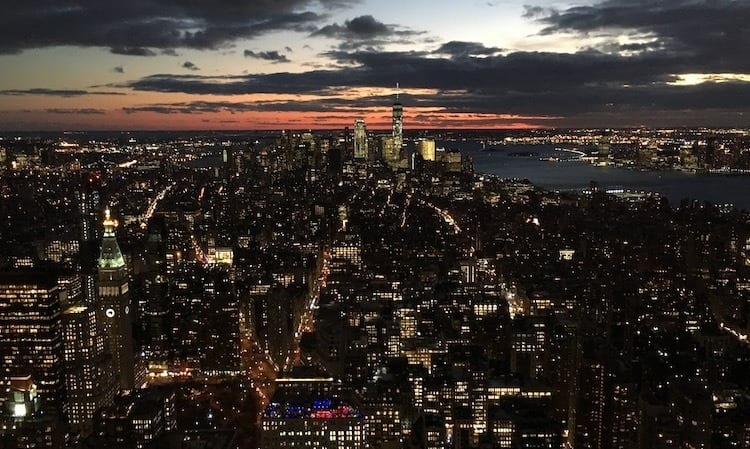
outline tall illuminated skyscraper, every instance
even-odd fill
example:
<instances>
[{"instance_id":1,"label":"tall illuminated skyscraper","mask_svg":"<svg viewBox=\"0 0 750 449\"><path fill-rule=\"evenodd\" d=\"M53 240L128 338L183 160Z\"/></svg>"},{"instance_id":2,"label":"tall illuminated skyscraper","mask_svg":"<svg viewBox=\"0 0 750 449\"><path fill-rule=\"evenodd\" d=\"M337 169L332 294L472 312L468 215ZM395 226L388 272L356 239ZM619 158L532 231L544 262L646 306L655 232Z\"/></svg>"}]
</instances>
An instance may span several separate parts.
<instances>
[{"instance_id":1,"label":"tall illuminated skyscraper","mask_svg":"<svg viewBox=\"0 0 750 449\"><path fill-rule=\"evenodd\" d=\"M398 83L397 85L396 100L393 106L392 122L393 130L394 148L400 153L403 143L403 105L399 102L399 98Z\"/></svg>"},{"instance_id":2,"label":"tall illuminated skyscraper","mask_svg":"<svg viewBox=\"0 0 750 449\"><path fill-rule=\"evenodd\" d=\"M116 229L118 222L110 217L108 209L104 221L104 231L98 267L98 289L99 295L97 307L98 318L102 325L108 342L109 350L113 357L113 365L114 371L119 377L119 384L121 389L132 389L134 385L135 359L132 326L132 311L130 307L128 273L125 261L116 239Z\"/></svg>"},{"instance_id":3,"label":"tall illuminated skyscraper","mask_svg":"<svg viewBox=\"0 0 750 449\"><path fill-rule=\"evenodd\" d=\"M365 121L360 119L355 121L354 132L354 155L355 159L367 159L369 155L368 149L368 139Z\"/></svg>"},{"instance_id":4,"label":"tall illuminated skyscraper","mask_svg":"<svg viewBox=\"0 0 750 449\"><path fill-rule=\"evenodd\" d=\"M57 283L54 277L46 274L24 273L0 273L0 401L4 401L12 378L30 376L30 381L37 386L43 408L51 410L62 410L64 398L63 363L63 351L61 321L61 307Z\"/></svg>"},{"instance_id":5,"label":"tall illuminated skyscraper","mask_svg":"<svg viewBox=\"0 0 750 449\"><path fill-rule=\"evenodd\" d=\"M67 410L68 422L72 428L85 436L92 430L95 411L111 404L117 389L117 383L112 368L112 358L106 351L105 339L98 327L95 310L85 306L75 305L67 308L62 314L63 328L65 368L65 384L67 392Z\"/></svg>"},{"instance_id":6,"label":"tall illuminated skyscraper","mask_svg":"<svg viewBox=\"0 0 750 449\"><path fill-rule=\"evenodd\" d=\"M96 240L99 234L96 225L96 218L97 210L100 205L100 196L98 190L93 186L93 177L91 182L84 184L76 193L76 197L78 204L80 215L80 237L82 241L89 241Z\"/></svg>"}]
</instances>

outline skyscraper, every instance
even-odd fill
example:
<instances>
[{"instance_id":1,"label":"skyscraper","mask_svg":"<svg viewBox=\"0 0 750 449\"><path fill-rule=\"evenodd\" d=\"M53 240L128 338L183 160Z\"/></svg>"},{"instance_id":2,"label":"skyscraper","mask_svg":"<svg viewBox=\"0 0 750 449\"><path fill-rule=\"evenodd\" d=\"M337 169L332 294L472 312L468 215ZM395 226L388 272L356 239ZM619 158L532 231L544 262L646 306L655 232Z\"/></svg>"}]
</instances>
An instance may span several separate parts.
<instances>
[{"instance_id":1,"label":"skyscraper","mask_svg":"<svg viewBox=\"0 0 750 449\"><path fill-rule=\"evenodd\" d=\"M88 241L95 240L99 234L95 224L97 211L100 205L100 196L98 191L94 185L94 178L92 177L88 182L84 182L82 186L76 193L76 197L78 204L80 215L80 237L82 241Z\"/></svg>"},{"instance_id":2,"label":"skyscraper","mask_svg":"<svg viewBox=\"0 0 750 449\"><path fill-rule=\"evenodd\" d=\"M0 401L4 401L12 377L31 376L31 381L37 386L43 407L52 410L61 410L64 402L63 363L63 352L61 322L61 308L58 287L54 277L46 274L30 273L0 273L0 362L0 386L1 390Z\"/></svg>"},{"instance_id":3,"label":"skyscraper","mask_svg":"<svg viewBox=\"0 0 750 449\"><path fill-rule=\"evenodd\" d=\"M117 383L112 368L112 357L106 353L105 339L98 328L95 310L87 307L76 305L67 308L62 314L65 368L65 384L67 392L67 410L68 422L74 429L85 435L89 433L93 426L93 419L97 410L111 404L117 389Z\"/></svg>"},{"instance_id":4,"label":"skyscraper","mask_svg":"<svg viewBox=\"0 0 750 449\"><path fill-rule=\"evenodd\" d=\"M365 121L360 119L355 121L354 132L354 155L355 159L368 159L369 153L368 143L368 139Z\"/></svg>"},{"instance_id":5,"label":"skyscraper","mask_svg":"<svg viewBox=\"0 0 750 449\"><path fill-rule=\"evenodd\" d=\"M435 140L429 139L422 139L418 141L417 146L418 153L419 153L424 161L436 161L436 147Z\"/></svg>"},{"instance_id":6,"label":"skyscraper","mask_svg":"<svg viewBox=\"0 0 750 449\"><path fill-rule=\"evenodd\" d=\"M109 350L113 357L113 365L114 371L119 377L119 384L121 389L132 389L134 385L134 366L135 362L132 326L132 314L128 291L128 274L126 264L116 239L116 229L118 222L110 217L109 209L105 213L103 238L99 260L98 275L98 318L102 324L108 342Z\"/></svg>"},{"instance_id":7,"label":"skyscraper","mask_svg":"<svg viewBox=\"0 0 750 449\"><path fill-rule=\"evenodd\" d=\"M391 167L398 167L401 158L400 155L400 147L396 146L395 139L391 136L383 136L381 139L381 151L382 159L385 163Z\"/></svg>"},{"instance_id":8,"label":"skyscraper","mask_svg":"<svg viewBox=\"0 0 750 449\"><path fill-rule=\"evenodd\" d=\"M199 354L201 370L205 373L211 375L237 375L240 371L240 352L239 301L232 282L227 275L227 272L220 269L214 269L205 274L202 281L202 293L204 310L202 311L200 339L204 348Z\"/></svg>"},{"instance_id":9,"label":"skyscraper","mask_svg":"<svg viewBox=\"0 0 750 449\"><path fill-rule=\"evenodd\" d=\"M392 123L393 129L393 133L394 145L399 154L402 147L403 141L403 105L399 101L398 83L397 85L396 101L393 105Z\"/></svg>"},{"instance_id":10,"label":"skyscraper","mask_svg":"<svg viewBox=\"0 0 750 449\"><path fill-rule=\"evenodd\" d=\"M81 266L82 294L87 305L94 305L97 299L96 282L96 252L98 241L101 237L101 231L98 225L99 215L101 211L100 178L99 174L91 174L83 178L80 186L75 193L80 215L79 229L80 227L79 260Z\"/></svg>"}]
</instances>

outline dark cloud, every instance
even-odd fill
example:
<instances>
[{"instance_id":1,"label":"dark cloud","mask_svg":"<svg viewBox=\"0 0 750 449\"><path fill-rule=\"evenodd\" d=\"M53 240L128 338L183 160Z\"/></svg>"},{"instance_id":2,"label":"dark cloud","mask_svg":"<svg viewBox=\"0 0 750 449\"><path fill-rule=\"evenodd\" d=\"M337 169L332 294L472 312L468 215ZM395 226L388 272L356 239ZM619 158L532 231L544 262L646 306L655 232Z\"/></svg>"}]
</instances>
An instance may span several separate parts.
<instances>
[{"instance_id":1,"label":"dark cloud","mask_svg":"<svg viewBox=\"0 0 750 449\"><path fill-rule=\"evenodd\" d=\"M362 16L346 21L343 25L335 24L328 25L314 32L313 36L323 36L331 38L350 39L371 39L377 37L389 36L394 30L394 26L390 26L378 21L371 15Z\"/></svg>"},{"instance_id":2,"label":"dark cloud","mask_svg":"<svg viewBox=\"0 0 750 449\"><path fill-rule=\"evenodd\" d=\"M157 53L152 50L148 48L142 47L121 47L119 46L110 48L110 52L114 54L133 56L149 57L156 56Z\"/></svg>"},{"instance_id":3,"label":"dark cloud","mask_svg":"<svg viewBox=\"0 0 750 449\"><path fill-rule=\"evenodd\" d=\"M11 95L15 96L30 95L50 96L69 97L76 97L88 95L125 95L125 93L108 91L90 91L84 90L62 89L32 88L31 89L17 90L1 90L0 95Z\"/></svg>"},{"instance_id":4,"label":"dark cloud","mask_svg":"<svg viewBox=\"0 0 750 449\"><path fill-rule=\"evenodd\" d=\"M244 50L244 56L247 57L280 63L291 62L286 55L282 54L278 51L265 51L257 52L249 50Z\"/></svg>"},{"instance_id":5,"label":"dark cloud","mask_svg":"<svg viewBox=\"0 0 750 449\"><path fill-rule=\"evenodd\" d=\"M524 11L522 17L529 19L532 19L554 14L556 11L552 9L546 8L540 6L530 5L523 5Z\"/></svg>"},{"instance_id":6,"label":"dark cloud","mask_svg":"<svg viewBox=\"0 0 750 449\"><path fill-rule=\"evenodd\" d=\"M308 9L314 6L322 9L339 8L349 3L349 0L255 0L251 1L229 0L202 1L184 0L130 0L126 2L112 2L96 0L31 0L26 2L13 1L4 8L0 21L0 53L17 53L26 49L64 45L111 48L112 53L139 56L151 56L159 50L173 51L180 48L213 49L227 46L238 39L251 38L274 30L291 30L309 33L317 29L324 17Z\"/></svg>"},{"instance_id":7,"label":"dark cloud","mask_svg":"<svg viewBox=\"0 0 750 449\"><path fill-rule=\"evenodd\" d=\"M409 43L413 37L425 34L422 32L406 29L396 25L390 25L379 21L370 15L363 15L347 21L342 24L334 23L323 27L315 31L310 35L337 39L343 42L339 45L341 49L351 49L365 46L376 47L389 43Z\"/></svg>"},{"instance_id":8,"label":"dark cloud","mask_svg":"<svg viewBox=\"0 0 750 449\"><path fill-rule=\"evenodd\" d=\"M617 52L618 51L640 52L657 50L662 48L660 42L656 41L651 41L649 42L643 42L623 44L617 44L615 48Z\"/></svg>"},{"instance_id":9,"label":"dark cloud","mask_svg":"<svg viewBox=\"0 0 750 449\"><path fill-rule=\"evenodd\" d=\"M167 105L163 106L159 105L148 105L150 106L130 107L126 107L122 110L128 114L144 112L149 112L163 114L176 114L180 113L184 114L202 112L200 111L195 111L195 112L173 105ZM214 112L212 111L206 111L209 112Z\"/></svg>"},{"instance_id":10,"label":"dark cloud","mask_svg":"<svg viewBox=\"0 0 750 449\"><path fill-rule=\"evenodd\" d=\"M699 57L709 57L722 62L726 59L749 59L739 57L746 53L750 40L750 2L744 0L607 0L594 5L575 7L560 11L548 12L537 19L547 26L542 33L551 34L561 32L596 33L617 35L630 32L648 36L656 36L660 43L659 47L677 53Z\"/></svg>"},{"instance_id":11,"label":"dark cloud","mask_svg":"<svg viewBox=\"0 0 750 449\"><path fill-rule=\"evenodd\" d=\"M651 110L680 110L721 109L743 111L750 100L750 83L707 83L693 86L644 86L628 88L619 88L607 86L573 88L570 92L559 91L521 92L486 89L472 92L460 91L445 91L432 94L402 94L401 101L412 107L443 108L447 112L476 113L509 113L529 115L538 114L558 116L594 112L638 112L646 114ZM393 99L389 94L356 98L324 97L312 100L236 102L216 101L200 101L184 103L149 105L144 108L131 108L131 110L148 110L165 113L190 113L230 111L281 111L285 112L344 111L365 110L369 108L388 105Z\"/></svg>"},{"instance_id":12,"label":"dark cloud","mask_svg":"<svg viewBox=\"0 0 750 449\"><path fill-rule=\"evenodd\" d=\"M168 115L179 114L228 113L232 114L253 111L268 112L296 112L304 114L310 113L309 120L349 122L353 116L364 114L367 107L380 106L389 102L392 98L385 96L374 96L357 100L335 99L325 99L308 101L254 102L229 102L225 101L207 102L202 101L148 105L140 107L125 108L125 112L130 113L148 112ZM410 123L428 124L435 126L453 127L466 125L481 126L495 126L513 124L523 120L546 122L550 119L544 117L500 116L493 114L440 114L417 114L408 116ZM385 116L382 122L368 121L368 125L376 127L386 127L390 125ZM299 118L284 121L288 122L300 122ZM320 115L320 111L325 111L329 114Z\"/></svg>"},{"instance_id":13,"label":"dark cloud","mask_svg":"<svg viewBox=\"0 0 750 449\"><path fill-rule=\"evenodd\" d=\"M368 108L386 105L393 99L389 96L368 96L354 99L336 98L322 98L310 100L292 101L287 100L279 101L256 101L244 102L222 101L199 101L168 103L161 103L123 108L125 112L131 113L142 112L151 112L163 114L190 114L227 112L231 113L250 112L318 112L322 111L347 113L364 112ZM406 96L414 101L416 97L408 96Z\"/></svg>"},{"instance_id":14,"label":"dark cloud","mask_svg":"<svg viewBox=\"0 0 750 449\"><path fill-rule=\"evenodd\" d=\"M434 52L331 51L327 55L342 65L334 69L292 73L253 74L237 76L205 77L194 75L153 75L125 85L135 90L215 95L266 93L306 94L333 97L307 102L256 103L230 107L236 109L293 111L353 110L390 104L390 97L335 98L350 87L378 87L390 89L397 80L406 88L435 89L435 94L403 95L402 102L412 107L444 108L448 112L503 114L541 114L567 117L561 121L574 126L574 118L598 113L632 119L657 120L668 110L674 118L677 111L711 110L714 115L732 116L736 112L746 111L750 100L750 83L734 82L714 82L693 86L674 86L678 73L707 73L717 68L714 61L695 59L661 51L644 53L629 57L595 51L583 51L575 54L520 52L476 58L454 57L466 54L465 48L484 51L482 47L464 43L450 45L441 51L455 50L447 57L436 57ZM173 106L159 105L164 112L216 111L217 103ZM720 72L740 71L749 61L736 60L731 64L719 65Z\"/></svg>"},{"instance_id":15,"label":"dark cloud","mask_svg":"<svg viewBox=\"0 0 750 449\"><path fill-rule=\"evenodd\" d=\"M570 33L597 36L597 47L572 53L536 52L508 52L476 42L448 41L432 51L382 51L382 44L404 37L399 32L413 33L366 16L321 28L312 34L339 39L340 45L322 55L333 64L301 73L286 72L215 77L157 74L122 85L135 90L213 95L272 93L319 95L312 101L221 104L207 102L153 105L166 113L194 113L204 111L314 111L327 110L345 113L390 103L389 97L343 98L342 91L358 87L391 88L398 80L406 89L431 89L417 95L404 94L401 101L411 107L441 108L445 113L470 113L556 116L558 124L587 126L602 117L614 124L696 124L703 111L704 124L735 123L744 117L750 103L750 83L725 79L691 86L675 83L683 73L750 73L750 59L744 56L750 44L750 2L727 0L607 0L597 4L557 11L529 6L525 15L544 24L543 34Z\"/></svg>"},{"instance_id":16,"label":"dark cloud","mask_svg":"<svg viewBox=\"0 0 750 449\"><path fill-rule=\"evenodd\" d=\"M488 56L495 55L501 52L502 49L495 47L486 47L484 44L475 42L451 41L442 45L434 52L435 54L448 55L461 58L481 56Z\"/></svg>"},{"instance_id":17,"label":"dark cloud","mask_svg":"<svg viewBox=\"0 0 750 449\"><path fill-rule=\"evenodd\" d=\"M189 61L187 61L182 64L183 69L184 68L193 71L197 71L201 69L193 63Z\"/></svg>"},{"instance_id":18,"label":"dark cloud","mask_svg":"<svg viewBox=\"0 0 750 449\"><path fill-rule=\"evenodd\" d=\"M51 109L46 109L45 112L53 114L64 114L93 115L101 115L106 113L106 111L101 109L85 108L74 109L58 108L53 108Z\"/></svg>"},{"instance_id":19,"label":"dark cloud","mask_svg":"<svg viewBox=\"0 0 750 449\"><path fill-rule=\"evenodd\" d=\"M449 91L506 90L529 92L601 85L622 86L672 81L671 73L685 73L685 70L675 70L679 62L650 56L627 58L595 52L584 52L575 54L533 53L518 52L502 56L493 56L463 60L435 57L427 52L347 52L335 51L327 54L345 67L331 70L314 70L302 73L281 73L217 77L190 75L153 75L117 87L129 87L136 90L220 95L260 93L323 93L335 88L356 87L390 87L398 80L405 86ZM682 64L686 70L690 65Z\"/></svg>"}]
</instances>

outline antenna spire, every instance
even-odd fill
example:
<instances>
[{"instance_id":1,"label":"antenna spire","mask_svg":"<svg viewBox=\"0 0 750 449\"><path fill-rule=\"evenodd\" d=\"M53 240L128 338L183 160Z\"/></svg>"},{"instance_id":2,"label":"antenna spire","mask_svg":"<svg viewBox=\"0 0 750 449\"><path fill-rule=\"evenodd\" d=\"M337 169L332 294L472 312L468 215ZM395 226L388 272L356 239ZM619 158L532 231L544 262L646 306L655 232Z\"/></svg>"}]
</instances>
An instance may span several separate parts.
<instances>
[{"instance_id":1,"label":"antenna spire","mask_svg":"<svg viewBox=\"0 0 750 449\"><path fill-rule=\"evenodd\" d=\"M398 81L396 84L396 100L398 103L400 92L400 86Z\"/></svg>"}]
</instances>

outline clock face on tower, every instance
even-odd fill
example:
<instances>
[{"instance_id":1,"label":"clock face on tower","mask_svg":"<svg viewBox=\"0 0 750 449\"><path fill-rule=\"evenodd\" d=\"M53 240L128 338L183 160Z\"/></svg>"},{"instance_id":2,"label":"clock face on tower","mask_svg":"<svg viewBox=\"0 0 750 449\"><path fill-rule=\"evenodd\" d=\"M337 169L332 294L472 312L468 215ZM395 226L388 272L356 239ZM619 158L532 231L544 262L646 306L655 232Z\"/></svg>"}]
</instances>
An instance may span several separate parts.
<instances>
[{"instance_id":1,"label":"clock face on tower","mask_svg":"<svg viewBox=\"0 0 750 449\"><path fill-rule=\"evenodd\" d=\"M108 318L113 318L115 315L115 310L111 308L107 308L109 309L106 309L105 314Z\"/></svg>"}]
</instances>

